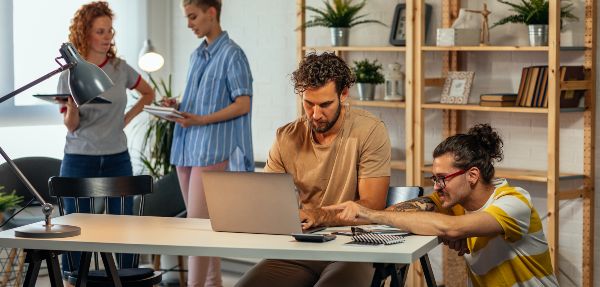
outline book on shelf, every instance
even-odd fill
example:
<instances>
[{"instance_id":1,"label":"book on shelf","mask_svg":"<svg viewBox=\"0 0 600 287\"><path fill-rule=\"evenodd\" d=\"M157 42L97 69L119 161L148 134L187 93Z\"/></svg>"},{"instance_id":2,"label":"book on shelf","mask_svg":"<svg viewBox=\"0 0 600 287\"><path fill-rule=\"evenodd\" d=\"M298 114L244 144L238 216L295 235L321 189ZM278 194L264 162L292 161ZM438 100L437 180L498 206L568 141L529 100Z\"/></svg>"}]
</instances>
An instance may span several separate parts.
<instances>
[{"instance_id":1,"label":"book on shelf","mask_svg":"<svg viewBox=\"0 0 600 287\"><path fill-rule=\"evenodd\" d=\"M516 105L526 107L548 107L548 83L549 75L548 66L531 66L523 68L519 88L516 99ZM558 80L561 84L568 81L578 81L585 80L585 72L583 66L561 66L559 71ZM585 94L585 90L560 90L560 107L577 107L581 98ZM489 102L491 99L487 99Z\"/></svg>"},{"instance_id":2,"label":"book on shelf","mask_svg":"<svg viewBox=\"0 0 600 287\"><path fill-rule=\"evenodd\" d=\"M513 93L488 93L484 94L480 94L480 101L487 101L504 102L508 101L509 102L515 102L517 97L517 94Z\"/></svg>"},{"instance_id":3,"label":"book on shelf","mask_svg":"<svg viewBox=\"0 0 600 287\"><path fill-rule=\"evenodd\" d=\"M516 102L514 101L480 101L480 106L495 107L512 107L516 105Z\"/></svg>"}]
</instances>

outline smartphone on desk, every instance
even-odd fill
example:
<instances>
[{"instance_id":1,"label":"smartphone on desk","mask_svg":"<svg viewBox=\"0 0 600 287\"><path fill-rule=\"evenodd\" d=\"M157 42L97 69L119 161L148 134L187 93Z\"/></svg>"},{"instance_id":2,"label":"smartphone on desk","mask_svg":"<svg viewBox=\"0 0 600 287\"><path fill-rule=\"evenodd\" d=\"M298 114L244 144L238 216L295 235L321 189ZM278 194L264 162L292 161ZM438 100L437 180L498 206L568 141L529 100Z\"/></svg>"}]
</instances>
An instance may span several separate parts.
<instances>
[{"instance_id":1,"label":"smartphone on desk","mask_svg":"<svg viewBox=\"0 0 600 287\"><path fill-rule=\"evenodd\" d=\"M290 234L298 241L305 242L325 242L333 240L337 237L333 234L313 234L295 233Z\"/></svg>"}]
</instances>

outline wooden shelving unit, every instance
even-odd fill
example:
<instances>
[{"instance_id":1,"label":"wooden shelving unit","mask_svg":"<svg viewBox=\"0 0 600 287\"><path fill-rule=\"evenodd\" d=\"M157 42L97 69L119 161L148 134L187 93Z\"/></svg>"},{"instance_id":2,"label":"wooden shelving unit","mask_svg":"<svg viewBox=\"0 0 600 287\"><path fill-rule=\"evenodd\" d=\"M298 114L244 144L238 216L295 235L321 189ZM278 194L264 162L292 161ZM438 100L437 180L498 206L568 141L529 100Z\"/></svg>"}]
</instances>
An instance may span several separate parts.
<instances>
[{"instance_id":1,"label":"wooden shelving unit","mask_svg":"<svg viewBox=\"0 0 600 287\"><path fill-rule=\"evenodd\" d=\"M416 169L414 182L418 185L425 185L423 173L431 173L431 167L424 164L424 111L429 110L438 110L442 112L444 136L448 136L459 132L460 122L464 113L477 112L544 114L547 118L547 170L538 171L523 169L496 168L496 176L510 179L544 183L547 185L547 223L546 236L549 244L552 262L556 273L560 271L558 264L559 252L559 200L579 198L583 199L582 286L593 286L594 260L594 179L595 173L594 160L595 140L596 50L596 20L596 0L585 0L585 18L580 21L585 27L585 47L559 47L560 0L550 2L549 46L543 47L507 46L475 46L437 47L424 45L423 28L424 19L423 10L424 0L417 0L415 4L415 13L420 16L414 17L415 39L410 44L415 51L414 61L415 99L415 165ZM465 53L480 53L482 52L545 53L548 57L547 64L549 69L548 90L549 103L548 108L502 107L484 107L477 105L452 105L427 102L424 90L426 83L424 79L424 54L429 53L443 53L444 61L442 69L443 76L449 71L461 70L460 64L464 64L460 57ZM583 153L583 170L581 174L560 173L559 151L560 133L560 115L565 112L580 112L584 120L583 130L584 138ZM559 55L563 53L583 53L587 79L583 81L560 82L558 72L561 65ZM560 94L562 90L586 89L585 108L560 109ZM460 7L460 0L442 0L442 27L450 27ZM444 276L453 276L452 281L459 279L466 280L465 275L456 276L464 272L464 267L445 255ZM583 179L583 187L575 189L561 191L559 182L571 179ZM449 286L460 286L465 284L452 282Z\"/></svg>"},{"instance_id":2,"label":"wooden shelving unit","mask_svg":"<svg viewBox=\"0 0 600 287\"><path fill-rule=\"evenodd\" d=\"M406 105L404 101L382 101L378 100L374 101L368 101L352 100L351 103L352 106L365 107L370 107L391 108L402 108L402 109L406 107Z\"/></svg>"},{"instance_id":3,"label":"wooden shelving unit","mask_svg":"<svg viewBox=\"0 0 600 287\"><path fill-rule=\"evenodd\" d=\"M342 47L324 46L317 46L313 47L310 46L306 47L302 47L303 51L324 51L347 52L406 52L406 47L386 46L377 47L373 46L346 46Z\"/></svg>"}]
</instances>

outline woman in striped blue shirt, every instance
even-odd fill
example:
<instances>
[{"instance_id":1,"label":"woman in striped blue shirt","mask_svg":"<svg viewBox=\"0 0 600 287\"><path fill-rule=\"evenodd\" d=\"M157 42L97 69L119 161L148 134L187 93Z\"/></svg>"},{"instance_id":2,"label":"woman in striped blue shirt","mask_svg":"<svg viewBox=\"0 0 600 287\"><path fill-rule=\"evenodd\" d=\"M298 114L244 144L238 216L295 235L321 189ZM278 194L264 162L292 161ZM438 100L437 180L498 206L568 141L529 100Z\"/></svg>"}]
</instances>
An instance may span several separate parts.
<instances>
[{"instance_id":1,"label":"woman in striped blue shirt","mask_svg":"<svg viewBox=\"0 0 600 287\"><path fill-rule=\"evenodd\" d=\"M187 216L191 218L209 218L200 174L207 170L221 170L254 171L254 164L251 131L251 110L252 78L248 61L242 49L228 37L227 32L223 31L220 25L221 0L182 0L183 8L188 26L198 38L204 38L200 45L191 55L186 87L179 109L184 114L182 119L174 119L178 124L175 129L171 154L171 163L176 166L181 188L187 209ZM188 263L188 286L221 286L220 263L219 258L197 257L190 257Z\"/></svg>"}]
</instances>

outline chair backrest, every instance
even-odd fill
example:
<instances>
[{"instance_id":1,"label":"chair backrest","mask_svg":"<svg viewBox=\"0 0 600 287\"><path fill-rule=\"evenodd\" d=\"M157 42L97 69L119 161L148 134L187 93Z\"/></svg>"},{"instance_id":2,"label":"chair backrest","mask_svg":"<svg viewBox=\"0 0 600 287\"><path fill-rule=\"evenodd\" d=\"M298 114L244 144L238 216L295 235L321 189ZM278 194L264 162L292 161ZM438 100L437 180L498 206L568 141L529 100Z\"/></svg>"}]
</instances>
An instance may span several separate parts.
<instances>
[{"instance_id":1,"label":"chair backrest","mask_svg":"<svg viewBox=\"0 0 600 287\"><path fill-rule=\"evenodd\" d=\"M105 202L105 207L109 197L121 197L121 215L123 212L124 200L126 196L140 196L138 211L138 215L143 214L144 196L153 192L153 181L151 176L147 175L140 175L136 176L104 177L88 178L62 177L51 177L48 183L50 195L57 197L61 216L64 215L63 205L64 207L64 197L81 198L89 198L90 202L90 206L95 206L94 202L98 198L102 198ZM76 212L79 212L79 200L75 200ZM95 213L95 209L91 208L91 213Z\"/></svg>"},{"instance_id":2,"label":"chair backrest","mask_svg":"<svg viewBox=\"0 0 600 287\"><path fill-rule=\"evenodd\" d=\"M75 212L80 212L80 200L89 199L89 206L95 206L96 199L102 199L104 202L104 206L108 207L108 199L111 197L120 197L120 214L123 214L125 209L125 198L129 196L140 196L137 209L137 215L143 214L144 204L144 196L153 192L153 180L151 176L147 175L139 175L137 176L103 177L89 178L63 177L51 177L48 183L50 195L56 197L61 217L65 214L64 209L64 198L75 198ZM137 266L139 259L138 253L133 256L134 266ZM71 268L70 270L74 270L71 255L68 255L68 263ZM97 255L94 255L96 269L98 269L98 262ZM97 208L90 208L90 213L96 213Z\"/></svg>"},{"instance_id":3,"label":"chair backrest","mask_svg":"<svg viewBox=\"0 0 600 287\"><path fill-rule=\"evenodd\" d=\"M162 177L154 182L154 189L153 193L145 197L144 211L142 215L148 216L169 217L175 217L186 211L186 208L180 188L177 174L173 172Z\"/></svg>"},{"instance_id":4,"label":"chair backrest","mask_svg":"<svg viewBox=\"0 0 600 287\"><path fill-rule=\"evenodd\" d=\"M49 202L54 202L49 195L48 186L48 181L50 177L59 175L60 173L61 160L47 157L23 157L14 160L15 165L21 170L24 175L45 200ZM3 192L11 192L14 190L17 195L23 196L23 204L27 203L33 196L10 168L7 162L0 164L0 186L4 187Z\"/></svg>"},{"instance_id":5,"label":"chair backrest","mask_svg":"<svg viewBox=\"0 0 600 287\"><path fill-rule=\"evenodd\" d=\"M423 188L419 186L397 186L399 187L390 186L388 190L387 198L386 203L386 207L390 206L394 204L412 199L419 197L423 195Z\"/></svg>"}]
</instances>

